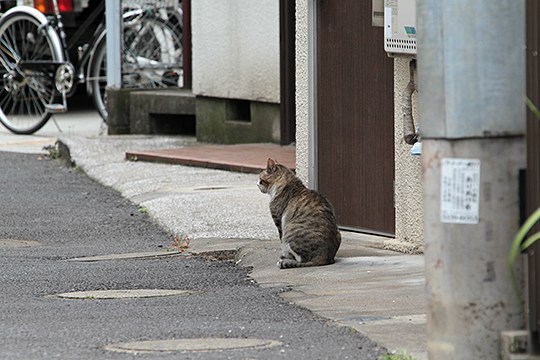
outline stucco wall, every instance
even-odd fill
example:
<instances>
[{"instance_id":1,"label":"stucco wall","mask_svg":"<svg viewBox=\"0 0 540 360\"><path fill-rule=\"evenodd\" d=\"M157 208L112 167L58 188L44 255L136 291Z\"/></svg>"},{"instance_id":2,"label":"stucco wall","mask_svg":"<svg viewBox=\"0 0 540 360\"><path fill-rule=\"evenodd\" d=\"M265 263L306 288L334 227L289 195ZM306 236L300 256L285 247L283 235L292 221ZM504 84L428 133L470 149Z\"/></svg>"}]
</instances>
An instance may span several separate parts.
<instances>
[{"instance_id":1,"label":"stucco wall","mask_svg":"<svg viewBox=\"0 0 540 360\"><path fill-rule=\"evenodd\" d=\"M396 232L395 239L389 239L384 242L386 248L408 253L416 253L423 252L423 196L421 160L420 156L412 156L410 152L412 145L406 144L403 138L403 101L402 94L409 81L410 76L409 63L410 59L397 57L394 61L394 92L395 154L395 196ZM413 94L413 114L415 121L419 120L417 109L417 93Z\"/></svg>"},{"instance_id":2,"label":"stucco wall","mask_svg":"<svg viewBox=\"0 0 540 360\"><path fill-rule=\"evenodd\" d=\"M309 158L308 154L309 142L308 133L309 135L309 124L308 113L309 107L308 103L309 99L308 94L308 0L297 0L296 4L296 92L296 170L297 174L305 183L309 183L308 174Z\"/></svg>"},{"instance_id":3,"label":"stucco wall","mask_svg":"<svg viewBox=\"0 0 540 360\"><path fill-rule=\"evenodd\" d=\"M198 95L272 102L279 102L279 2L274 0L197 0L192 2L192 31L193 93Z\"/></svg>"}]
</instances>

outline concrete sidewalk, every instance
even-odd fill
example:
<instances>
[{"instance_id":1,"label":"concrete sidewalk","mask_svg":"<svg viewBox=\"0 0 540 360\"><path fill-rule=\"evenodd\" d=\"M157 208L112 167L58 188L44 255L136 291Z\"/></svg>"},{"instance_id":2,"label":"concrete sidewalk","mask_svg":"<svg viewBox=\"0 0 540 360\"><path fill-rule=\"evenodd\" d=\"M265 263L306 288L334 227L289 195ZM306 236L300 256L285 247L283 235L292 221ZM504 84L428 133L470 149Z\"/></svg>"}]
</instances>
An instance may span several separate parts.
<instances>
[{"instance_id":1,"label":"concrete sidewalk","mask_svg":"<svg viewBox=\"0 0 540 360\"><path fill-rule=\"evenodd\" d=\"M42 152L41 147L58 138L76 166L100 183L113 188L138 205L171 234L190 239L188 251L195 253L222 253L233 256L238 265L253 267L251 275L261 286L278 286L291 289L281 295L287 299L341 325L352 327L391 351L404 350L419 359L426 359L426 340L424 294L424 268L422 256L400 254L382 249L383 239L375 236L343 232L343 243L337 255L337 262L333 265L314 268L279 270L276 265L280 253L277 233L268 210L269 197L259 192L256 186L258 175L175 165L125 161L126 152L194 146L195 139L187 137L114 136L98 136L98 125L95 130L86 132L84 136L76 132L19 137L0 132L0 151Z\"/></svg>"}]
</instances>

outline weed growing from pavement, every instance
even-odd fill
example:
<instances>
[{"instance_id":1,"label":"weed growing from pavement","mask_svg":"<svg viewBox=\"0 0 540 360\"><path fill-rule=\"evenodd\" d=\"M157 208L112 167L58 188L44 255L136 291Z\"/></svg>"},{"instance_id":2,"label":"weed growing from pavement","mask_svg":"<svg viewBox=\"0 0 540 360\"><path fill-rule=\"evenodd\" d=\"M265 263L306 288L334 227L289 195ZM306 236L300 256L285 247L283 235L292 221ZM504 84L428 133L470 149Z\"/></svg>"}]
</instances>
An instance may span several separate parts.
<instances>
[{"instance_id":1,"label":"weed growing from pavement","mask_svg":"<svg viewBox=\"0 0 540 360\"><path fill-rule=\"evenodd\" d=\"M145 207L141 206L138 208L138 212L142 214L146 214L148 213L148 209Z\"/></svg>"},{"instance_id":2,"label":"weed growing from pavement","mask_svg":"<svg viewBox=\"0 0 540 360\"><path fill-rule=\"evenodd\" d=\"M43 147L43 150L47 151L47 156L51 159L60 159L62 156L61 151L60 151L58 146L56 145L50 145Z\"/></svg>"},{"instance_id":3,"label":"weed growing from pavement","mask_svg":"<svg viewBox=\"0 0 540 360\"><path fill-rule=\"evenodd\" d=\"M388 354L384 355L379 359L384 360L415 360L415 358L404 351L400 351L399 352L392 354Z\"/></svg>"},{"instance_id":4,"label":"weed growing from pavement","mask_svg":"<svg viewBox=\"0 0 540 360\"><path fill-rule=\"evenodd\" d=\"M174 237L173 242L171 245L172 248L178 251L182 252L186 251L189 247L190 240L188 236L186 235L180 234L176 234Z\"/></svg>"}]
</instances>

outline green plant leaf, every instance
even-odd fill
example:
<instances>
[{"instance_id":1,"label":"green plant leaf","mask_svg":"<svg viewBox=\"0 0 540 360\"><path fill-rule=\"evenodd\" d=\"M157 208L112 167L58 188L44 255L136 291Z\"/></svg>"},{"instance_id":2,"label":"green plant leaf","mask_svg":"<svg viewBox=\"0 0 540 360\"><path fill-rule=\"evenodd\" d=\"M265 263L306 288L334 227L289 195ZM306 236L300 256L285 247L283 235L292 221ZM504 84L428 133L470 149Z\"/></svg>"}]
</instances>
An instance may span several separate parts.
<instances>
[{"instance_id":1,"label":"green plant leaf","mask_svg":"<svg viewBox=\"0 0 540 360\"><path fill-rule=\"evenodd\" d=\"M142 214L146 214L148 213L148 209L145 207L142 206L138 208L138 212Z\"/></svg>"},{"instance_id":2,"label":"green plant leaf","mask_svg":"<svg viewBox=\"0 0 540 360\"><path fill-rule=\"evenodd\" d=\"M540 208L539 208L529 216L516 235L513 241L508 260L509 269L515 294L519 303L523 305L521 294L517 281L517 277L515 271L515 262L521 251L525 250L540 238L540 232L533 235L525 241L526 236L533 226L540 221ZM523 311L525 311L523 306Z\"/></svg>"},{"instance_id":3,"label":"green plant leaf","mask_svg":"<svg viewBox=\"0 0 540 360\"><path fill-rule=\"evenodd\" d=\"M404 351L400 351L400 352L393 354L388 354L384 355L379 359L384 360L416 360L414 357L408 354Z\"/></svg>"},{"instance_id":4,"label":"green plant leaf","mask_svg":"<svg viewBox=\"0 0 540 360\"><path fill-rule=\"evenodd\" d=\"M516 259L519 253L523 250L525 250L528 246L522 248L522 245L527 234L530 230L540 219L540 208L538 208L533 214L532 213L519 230L514 239L511 250L509 258L509 265L513 268ZM532 243L528 244L530 246Z\"/></svg>"},{"instance_id":5,"label":"green plant leaf","mask_svg":"<svg viewBox=\"0 0 540 360\"><path fill-rule=\"evenodd\" d=\"M538 232L533 235L532 235L522 244L521 249L523 251L525 250L533 244L538 240L540 239L540 232Z\"/></svg>"},{"instance_id":6,"label":"green plant leaf","mask_svg":"<svg viewBox=\"0 0 540 360\"><path fill-rule=\"evenodd\" d=\"M528 107L539 120L540 118L540 111L531 100L527 97L526 97L525 101Z\"/></svg>"}]
</instances>

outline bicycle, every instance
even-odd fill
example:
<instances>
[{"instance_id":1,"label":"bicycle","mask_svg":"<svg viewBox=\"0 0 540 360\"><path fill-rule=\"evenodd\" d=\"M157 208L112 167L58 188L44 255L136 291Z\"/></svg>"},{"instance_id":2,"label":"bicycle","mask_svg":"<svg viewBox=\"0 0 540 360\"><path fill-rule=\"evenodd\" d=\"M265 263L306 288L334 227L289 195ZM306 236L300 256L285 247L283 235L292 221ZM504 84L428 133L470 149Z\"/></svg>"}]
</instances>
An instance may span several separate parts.
<instances>
[{"instance_id":1,"label":"bicycle","mask_svg":"<svg viewBox=\"0 0 540 360\"><path fill-rule=\"evenodd\" d=\"M103 18L95 29L91 41L78 47L78 59L76 63L70 61L69 49L59 8L59 0L50 0L52 13L44 14L30 6L14 6L0 17L0 122L15 134L31 134L42 128L53 114L67 111L67 100L75 91L79 84L86 83L87 91L92 98L97 110L105 122L107 118L106 101L106 27L104 21L104 0L100 1L98 5L70 39L73 43L90 28L99 15ZM164 13L163 8L156 5L149 6L147 1L142 5L132 0L123 12L123 35L122 88L150 88L182 85L181 7Z\"/></svg>"}]
</instances>

